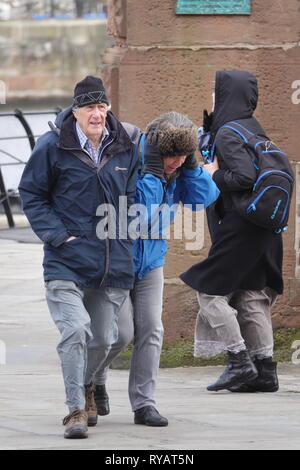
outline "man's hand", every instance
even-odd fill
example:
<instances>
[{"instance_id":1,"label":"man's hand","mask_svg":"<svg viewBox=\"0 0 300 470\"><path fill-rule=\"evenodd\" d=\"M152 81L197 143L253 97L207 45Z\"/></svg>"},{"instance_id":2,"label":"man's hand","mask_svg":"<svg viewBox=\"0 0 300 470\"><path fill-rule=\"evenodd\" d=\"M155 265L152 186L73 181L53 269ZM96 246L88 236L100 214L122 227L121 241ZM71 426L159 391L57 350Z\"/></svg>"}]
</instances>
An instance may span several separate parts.
<instances>
[{"instance_id":1,"label":"man's hand","mask_svg":"<svg viewBox=\"0 0 300 470\"><path fill-rule=\"evenodd\" d=\"M203 168L212 176L219 168L218 162L216 158L215 158L212 163L207 164L203 165Z\"/></svg>"},{"instance_id":2,"label":"man's hand","mask_svg":"<svg viewBox=\"0 0 300 470\"><path fill-rule=\"evenodd\" d=\"M64 243L68 243L68 242L73 240L77 238L73 236L70 236L67 240L66 239Z\"/></svg>"}]
</instances>

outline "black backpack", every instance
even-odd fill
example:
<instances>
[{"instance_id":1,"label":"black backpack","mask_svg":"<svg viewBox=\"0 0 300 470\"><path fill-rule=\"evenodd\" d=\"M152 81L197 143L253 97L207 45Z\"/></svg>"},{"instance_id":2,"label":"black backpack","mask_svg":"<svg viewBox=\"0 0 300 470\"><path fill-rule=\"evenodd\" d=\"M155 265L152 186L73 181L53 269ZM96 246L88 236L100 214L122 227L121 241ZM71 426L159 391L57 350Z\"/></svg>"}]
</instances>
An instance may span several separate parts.
<instances>
[{"instance_id":1,"label":"black backpack","mask_svg":"<svg viewBox=\"0 0 300 470\"><path fill-rule=\"evenodd\" d=\"M278 148L276 144L266 138L254 134L237 122L229 122L221 127L228 128L239 134L244 141L246 148L250 149L250 153L253 157L253 164L257 171L257 179L252 189L244 192L232 192L232 201L238 213L249 221L264 228L280 233L287 230L287 225L294 182L294 174L287 155Z\"/></svg>"}]
</instances>

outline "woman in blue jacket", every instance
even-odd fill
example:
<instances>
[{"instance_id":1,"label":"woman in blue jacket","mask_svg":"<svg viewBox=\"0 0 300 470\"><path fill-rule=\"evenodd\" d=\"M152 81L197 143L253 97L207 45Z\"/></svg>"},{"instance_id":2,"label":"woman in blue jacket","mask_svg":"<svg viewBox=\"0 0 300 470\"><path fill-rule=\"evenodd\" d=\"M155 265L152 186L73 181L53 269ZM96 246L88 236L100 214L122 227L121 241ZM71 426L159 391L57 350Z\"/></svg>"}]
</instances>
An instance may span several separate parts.
<instances>
[{"instance_id":1,"label":"woman in blue jacket","mask_svg":"<svg viewBox=\"0 0 300 470\"><path fill-rule=\"evenodd\" d=\"M134 259L136 278L134 287L131 293L131 299L126 302L120 314L118 342L114 344L106 362L94 376L94 396L99 416L109 414L109 404L105 386L108 365L133 339L134 343L129 380L129 395L133 411L135 424L142 424L150 426L166 426L169 422L156 411L154 396L163 338L162 311L164 278L163 271L167 249L167 241L163 239L164 231L171 222L170 217L164 218L164 209L178 203L191 204L194 211L202 204L205 208L217 199L219 191L208 173L199 165L194 153L197 148L197 127L185 116L174 111L161 116L149 124L139 143L143 161L137 184L136 203L141 204L147 208L148 218L142 224L140 232L144 234L134 242ZM92 398L86 404L91 415L94 406ZM156 208L151 217L151 206Z\"/></svg>"}]
</instances>

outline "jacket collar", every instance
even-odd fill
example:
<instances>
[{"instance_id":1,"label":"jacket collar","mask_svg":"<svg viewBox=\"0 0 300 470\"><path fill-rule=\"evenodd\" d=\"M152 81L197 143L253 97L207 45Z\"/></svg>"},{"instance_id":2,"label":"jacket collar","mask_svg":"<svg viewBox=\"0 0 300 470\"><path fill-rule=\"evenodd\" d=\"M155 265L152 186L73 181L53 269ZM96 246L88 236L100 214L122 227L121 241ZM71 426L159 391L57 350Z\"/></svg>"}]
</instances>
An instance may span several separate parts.
<instances>
[{"instance_id":1,"label":"jacket collar","mask_svg":"<svg viewBox=\"0 0 300 470\"><path fill-rule=\"evenodd\" d=\"M108 112L107 119L107 123L110 130L110 143L104 153L108 155L113 155L122 152L127 151L131 149L133 145L128 135L124 129L122 125L117 119L112 112ZM62 124L59 136L58 147L67 150L77 150L82 151L82 149L76 132L75 125L76 121L72 113L66 117Z\"/></svg>"}]
</instances>

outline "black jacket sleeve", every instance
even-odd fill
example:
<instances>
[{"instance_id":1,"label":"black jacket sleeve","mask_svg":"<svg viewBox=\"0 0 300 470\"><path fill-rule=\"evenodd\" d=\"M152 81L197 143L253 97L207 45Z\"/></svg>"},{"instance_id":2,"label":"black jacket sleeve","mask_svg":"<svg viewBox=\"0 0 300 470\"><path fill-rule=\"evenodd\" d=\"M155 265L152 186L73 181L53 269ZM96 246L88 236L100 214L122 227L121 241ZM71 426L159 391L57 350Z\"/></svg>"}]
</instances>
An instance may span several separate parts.
<instances>
[{"instance_id":1,"label":"black jacket sleeve","mask_svg":"<svg viewBox=\"0 0 300 470\"><path fill-rule=\"evenodd\" d=\"M256 170L253 164L253 158L250 153L241 137L233 131L224 127L218 133L216 137L216 152L220 169L214 173L213 178L218 187L222 192L231 191L241 191L246 190L252 187L256 180Z\"/></svg>"}]
</instances>

